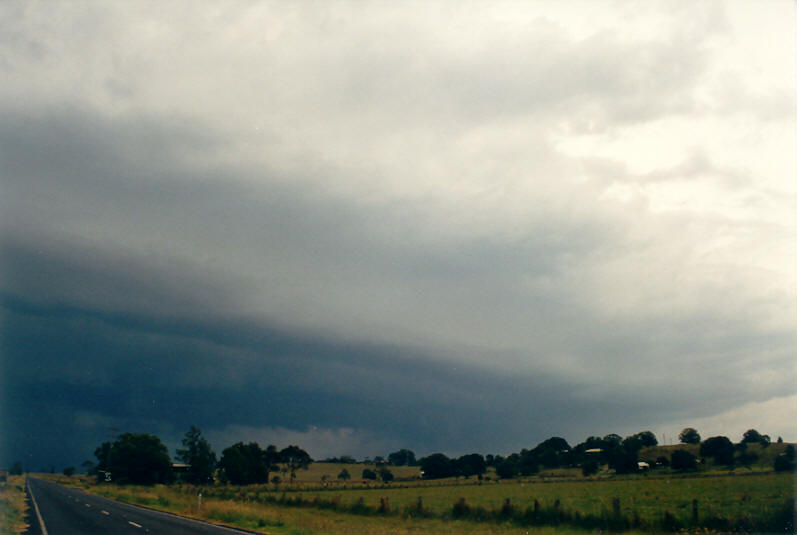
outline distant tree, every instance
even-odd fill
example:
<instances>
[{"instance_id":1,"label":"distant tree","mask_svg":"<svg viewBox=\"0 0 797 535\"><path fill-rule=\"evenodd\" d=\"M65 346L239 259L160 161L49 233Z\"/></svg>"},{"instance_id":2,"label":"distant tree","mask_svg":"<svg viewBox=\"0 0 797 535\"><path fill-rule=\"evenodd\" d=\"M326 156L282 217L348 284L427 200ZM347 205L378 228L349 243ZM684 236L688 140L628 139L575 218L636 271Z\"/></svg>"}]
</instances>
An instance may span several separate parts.
<instances>
[{"instance_id":1,"label":"distant tree","mask_svg":"<svg viewBox=\"0 0 797 535\"><path fill-rule=\"evenodd\" d=\"M171 478L171 461L167 448L157 436L148 434L123 433L113 443L105 442L94 451L98 459L97 472L111 472L113 480L122 483L144 484L167 483Z\"/></svg>"},{"instance_id":2,"label":"distant tree","mask_svg":"<svg viewBox=\"0 0 797 535\"><path fill-rule=\"evenodd\" d=\"M771 437L767 434L763 434L762 436L761 434L761 442L760 440L761 447L765 449L770 445L771 441Z\"/></svg>"},{"instance_id":3,"label":"distant tree","mask_svg":"<svg viewBox=\"0 0 797 535\"><path fill-rule=\"evenodd\" d=\"M362 479L365 480L375 480L377 479L377 475L375 471L367 468L362 470Z\"/></svg>"},{"instance_id":4,"label":"distant tree","mask_svg":"<svg viewBox=\"0 0 797 535\"><path fill-rule=\"evenodd\" d=\"M762 441L762 437L758 431L754 429L749 429L743 434L742 443L750 444L751 443L758 443Z\"/></svg>"},{"instance_id":5,"label":"distant tree","mask_svg":"<svg viewBox=\"0 0 797 535\"><path fill-rule=\"evenodd\" d=\"M345 464L355 464L356 460L350 455L343 455L338 459L338 463Z\"/></svg>"},{"instance_id":6,"label":"distant tree","mask_svg":"<svg viewBox=\"0 0 797 535\"><path fill-rule=\"evenodd\" d=\"M721 436L716 436L705 440L701 443L700 450L700 455L704 457L712 457L717 464L732 465L734 461L734 447L732 443L727 437Z\"/></svg>"},{"instance_id":7,"label":"distant tree","mask_svg":"<svg viewBox=\"0 0 797 535\"><path fill-rule=\"evenodd\" d=\"M777 441L778 444L783 443L783 440L781 436L778 436Z\"/></svg>"},{"instance_id":8,"label":"distant tree","mask_svg":"<svg viewBox=\"0 0 797 535\"><path fill-rule=\"evenodd\" d=\"M276 475L271 478L271 482L275 485L279 485L281 482L281 478L278 476Z\"/></svg>"},{"instance_id":9,"label":"distant tree","mask_svg":"<svg viewBox=\"0 0 797 535\"><path fill-rule=\"evenodd\" d=\"M572 449L565 439L560 437L551 437L538 444L532 451L536 453L541 453L546 450L552 450L556 453Z\"/></svg>"},{"instance_id":10,"label":"distant tree","mask_svg":"<svg viewBox=\"0 0 797 535\"><path fill-rule=\"evenodd\" d=\"M686 450L677 450L673 452L671 459L671 467L676 470L693 470L697 468L697 460L695 456Z\"/></svg>"},{"instance_id":11,"label":"distant tree","mask_svg":"<svg viewBox=\"0 0 797 535\"><path fill-rule=\"evenodd\" d=\"M346 481L344 480L348 480L352 477L351 476L349 472L345 467L338 475L337 478Z\"/></svg>"},{"instance_id":12,"label":"distant tree","mask_svg":"<svg viewBox=\"0 0 797 535\"><path fill-rule=\"evenodd\" d=\"M11 475L21 475L23 474L23 470L22 463L19 461L15 461L12 465L9 471L10 476Z\"/></svg>"},{"instance_id":13,"label":"distant tree","mask_svg":"<svg viewBox=\"0 0 797 535\"><path fill-rule=\"evenodd\" d=\"M499 478L504 479L508 479L514 477L517 473L517 468L516 463L511 460L507 458L502 460L497 464L496 469L496 474Z\"/></svg>"},{"instance_id":14,"label":"distant tree","mask_svg":"<svg viewBox=\"0 0 797 535\"><path fill-rule=\"evenodd\" d=\"M64 468L63 473L65 476L70 477L74 474L76 470L75 467L72 466Z\"/></svg>"},{"instance_id":15,"label":"distant tree","mask_svg":"<svg viewBox=\"0 0 797 535\"><path fill-rule=\"evenodd\" d=\"M643 447L649 447L658 445L658 441L654 433L650 431L644 431L632 435L632 437L638 439Z\"/></svg>"},{"instance_id":16,"label":"distant tree","mask_svg":"<svg viewBox=\"0 0 797 535\"><path fill-rule=\"evenodd\" d=\"M786 446L784 454L787 460L792 461L796 460L795 459L795 446L791 444L790 444Z\"/></svg>"},{"instance_id":17,"label":"distant tree","mask_svg":"<svg viewBox=\"0 0 797 535\"><path fill-rule=\"evenodd\" d=\"M265 452L256 442L244 443L238 442L223 450L219 465L223 470L226 477L230 482L236 485L245 485L259 483L268 483L270 467L265 460Z\"/></svg>"},{"instance_id":18,"label":"distant tree","mask_svg":"<svg viewBox=\"0 0 797 535\"><path fill-rule=\"evenodd\" d=\"M307 469L312 462L312 459L308 453L304 450L295 445L290 445L279 452L279 456L282 463L286 465L290 472L291 482L295 480L297 469Z\"/></svg>"},{"instance_id":19,"label":"distant tree","mask_svg":"<svg viewBox=\"0 0 797 535\"><path fill-rule=\"evenodd\" d=\"M688 444L699 444L701 440L700 434L694 428L688 427L683 429L679 435L679 439L681 443Z\"/></svg>"},{"instance_id":20,"label":"distant tree","mask_svg":"<svg viewBox=\"0 0 797 535\"><path fill-rule=\"evenodd\" d=\"M410 466L415 464L416 460L414 452L408 449L401 449L388 455L388 462L395 466Z\"/></svg>"},{"instance_id":21,"label":"distant tree","mask_svg":"<svg viewBox=\"0 0 797 535\"><path fill-rule=\"evenodd\" d=\"M623 474L634 473L638 471L638 457L637 450L633 448L620 447L611 451L609 457L609 467L614 469L617 474Z\"/></svg>"},{"instance_id":22,"label":"distant tree","mask_svg":"<svg viewBox=\"0 0 797 535\"><path fill-rule=\"evenodd\" d=\"M394 480L394 476L392 472L388 469L383 467L379 472L379 476L380 478L383 482L388 483Z\"/></svg>"},{"instance_id":23,"label":"distant tree","mask_svg":"<svg viewBox=\"0 0 797 535\"><path fill-rule=\"evenodd\" d=\"M176 449L176 458L184 463L189 465L188 471L183 477L188 483L199 484L211 483L213 480L213 472L217 462L216 455L207 440L201 436L201 431L196 427L192 425L182 440L183 449Z\"/></svg>"},{"instance_id":24,"label":"distant tree","mask_svg":"<svg viewBox=\"0 0 797 535\"><path fill-rule=\"evenodd\" d=\"M481 454L475 453L464 455L456 460L455 465L458 472L467 478L472 475L481 476L486 472L486 463L484 458Z\"/></svg>"},{"instance_id":25,"label":"distant tree","mask_svg":"<svg viewBox=\"0 0 797 535\"><path fill-rule=\"evenodd\" d=\"M607 434L603 439L605 447L609 447L613 444L619 445L622 441L622 437L616 434Z\"/></svg>"},{"instance_id":26,"label":"distant tree","mask_svg":"<svg viewBox=\"0 0 797 535\"><path fill-rule=\"evenodd\" d=\"M425 479L435 479L451 477L456 475L453 464L448 457L441 453L435 453L421 459L420 462L422 472Z\"/></svg>"}]
</instances>

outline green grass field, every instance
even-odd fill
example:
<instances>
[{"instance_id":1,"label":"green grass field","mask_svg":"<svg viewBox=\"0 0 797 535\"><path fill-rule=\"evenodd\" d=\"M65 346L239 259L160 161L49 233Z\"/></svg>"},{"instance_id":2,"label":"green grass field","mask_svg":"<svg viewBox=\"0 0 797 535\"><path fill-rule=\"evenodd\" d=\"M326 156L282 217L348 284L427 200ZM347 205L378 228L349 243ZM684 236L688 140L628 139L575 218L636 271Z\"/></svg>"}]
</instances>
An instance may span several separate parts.
<instances>
[{"instance_id":1,"label":"green grass field","mask_svg":"<svg viewBox=\"0 0 797 535\"><path fill-rule=\"evenodd\" d=\"M795 484L794 473L752 473L747 470L686 476L666 473L586 479L561 471L523 481L499 481L451 480L434 482L410 480L390 485L377 484L367 487L356 481L325 489L319 478L329 471L339 473L341 465L314 466L319 479L294 485L213 486L200 489L189 485L147 487L99 485L88 479L71 478L71 482L94 492L125 501L271 533L523 533L533 528L534 534L551 530L582 533L610 529L631 532L717 531L770 532L793 532ZM197 492L203 492L203 508L197 511ZM697 500L697 518L693 509L693 500Z\"/></svg>"}]
</instances>

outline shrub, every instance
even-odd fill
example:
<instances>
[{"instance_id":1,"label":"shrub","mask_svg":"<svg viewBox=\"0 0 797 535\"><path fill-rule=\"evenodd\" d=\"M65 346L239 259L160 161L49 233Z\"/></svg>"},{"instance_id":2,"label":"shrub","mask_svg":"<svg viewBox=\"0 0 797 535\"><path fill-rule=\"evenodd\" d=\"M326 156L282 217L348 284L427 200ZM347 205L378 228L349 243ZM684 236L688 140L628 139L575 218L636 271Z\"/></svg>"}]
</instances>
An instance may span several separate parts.
<instances>
[{"instance_id":1,"label":"shrub","mask_svg":"<svg viewBox=\"0 0 797 535\"><path fill-rule=\"evenodd\" d=\"M672 454L671 461L671 465L674 470L693 470L697 468L697 461L696 457L686 450L677 450Z\"/></svg>"}]
</instances>

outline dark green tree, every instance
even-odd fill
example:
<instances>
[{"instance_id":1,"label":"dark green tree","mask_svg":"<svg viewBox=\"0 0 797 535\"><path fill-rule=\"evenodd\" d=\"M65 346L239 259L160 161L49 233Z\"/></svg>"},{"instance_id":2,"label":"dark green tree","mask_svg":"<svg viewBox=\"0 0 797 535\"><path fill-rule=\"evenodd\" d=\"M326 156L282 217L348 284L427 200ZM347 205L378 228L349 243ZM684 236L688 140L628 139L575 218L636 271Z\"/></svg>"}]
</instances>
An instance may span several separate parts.
<instances>
[{"instance_id":1,"label":"dark green tree","mask_svg":"<svg viewBox=\"0 0 797 535\"><path fill-rule=\"evenodd\" d=\"M747 444L754 443L758 443L762 442L762 436L757 430L753 429L748 429L743 435L741 442Z\"/></svg>"},{"instance_id":2,"label":"dark green tree","mask_svg":"<svg viewBox=\"0 0 797 535\"><path fill-rule=\"evenodd\" d=\"M74 474L76 470L75 467L72 466L64 468L63 473L65 476L70 477Z\"/></svg>"},{"instance_id":3,"label":"dark green tree","mask_svg":"<svg viewBox=\"0 0 797 535\"><path fill-rule=\"evenodd\" d=\"M700 455L704 457L709 457L713 458L715 463L726 465L732 465L734 461L734 448L733 444L727 437L721 436L716 436L705 440L701 443L700 450Z\"/></svg>"},{"instance_id":4,"label":"dark green tree","mask_svg":"<svg viewBox=\"0 0 797 535\"><path fill-rule=\"evenodd\" d=\"M218 464L222 468L227 479L232 483L238 485L245 485L259 483L267 483L269 479L269 472L272 467L266 463L265 452L255 441L248 444L239 442L225 449Z\"/></svg>"},{"instance_id":5,"label":"dark green tree","mask_svg":"<svg viewBox=\"0 0 797 535\"><path fill-rule=\"evenodd\" d=\"M346 481L344 480L348 480L352 477L351 476L349 472L345 467L338 475L337 478Z\"/></svg>"},{"instance_id":6,"label":"dark green tree","mask_svg":"<svg viewBox=\"0 0 797 535\"><path fill-rule=\"evenodd\" d=\"M643 447L649 447L658 445L658 441L654 433L650 431L644 431L632 435L633 438L638 439Z\"/></svg>"},{"instance_id":7,"label":"dark green tree","mask_svg":"<svg viewBox=\"0 0 797 535\"><path fill-rule=\"evenodd\" d=\"M671 466L673 469L682 471L689 470L693 470L697 468L697 461L696 457L686 450L675 450L671 457Z\"/></svg>"},{"instance_id":8,"label":"dark green tree","mask_svg":"<svg viewBox=\"0 0 797 535\"><path fill-rule=\"evenodd\" d=\"M482 476L486 471L486 463L484 458L481 454L475 453L464 455L457 459L455 463L456 469L460 475L464 476L467 478L473 475Z\"/></svg>"},{"instance_id":9,"label":"dark green tree","mask_svg":"<svg viewBox=\"0 0 797 535\"><path fill-rule=\"evenodd\" d=\"M394 475L389 469L382 467L379 472L379 476L382 481L386 483L392 482L394 479Z\"/></svg>"},{"instance_id":10,"label":"dark green tree","mask_svg":"<svg viewBox=\"0 0 797 535\"><path fill-rule=\"evenodd\" d=\"M517 464L512 458L511 454L509 457L498 462L496 466L496 474L499 478L504 479L508 479L514 477L518 473ZM512 454L516 456L518 454Z\"/></svg>"},{"instance_id":11,"label":"dark green tree","mask_svg":"<svg viewBox=\"0 0 797 535\"><path fill-rule=\"evenodd\" d=\"M688 444L699 444L701 440L701 436L696 429L688 427L683 429L679 435L679 439L681 443Z\"/></svg>"},{"instance_id":12,"label":"dark green tree","mask_svg":"<svg viewBox=\"0 0 797 535\"><path fill-rule=\"evenodd\" d=\"M295 480L297 469L307 469L312 462L312 459L307 452L295 445L290 445L279 452L279 456L280 462L284 464L290 472L291 482Z\"/></svg>"},{"instance_id":13,"label":"dark green tree","mask_svg":"<svg viewBox=\"0 0 797 535\"><path fill-rule=\"evenodd\" d=\"M395 466L413 466L416 462L416 458L414 452L408 449L401 449L388 455L388 462Z\"/></svg>"},{"instance_id":14,"label":"dark green tree","mask_svg":"<svg viewBox=\"0 0 797 535\"><path fill-rule=\"evenodd\" d=\"M362 479L365 480L375 480L377 479L377 475L375 471L367 468L362 470Z\"/></svg>"},{"instance_id":15,"label":"dark green tree","mask_svg":"<svg viewBox=\"0 0 797 535\"><path fill-rule=\"evenodd\" d=\"M456 472L453 464L447 456L441 453L435 453L421 459L420 464L422 472L422 477L426 479L438 479L456 476Z\"/></svg>"},{"instance_id":16,"label":"dark green tree","mask_svg":"<svg viewBox=\"0 0 797 535\"><path fill-rule=\"evenodd\" d=\"M98 461L97 468L98 472L110 472L113 481L122 483L143 484L168 483L171 479L171 460L166 447L157 436L149 434L123 433L113 443L105 442L94 451Z\"/></svg>"},{"instance_id":17,"label":"dark green tree","mask_svg":"<svg viewBox=\"0 0 797 535\"><path fill-rule=\"evenodd\" d=\"M176 449L176 458L189 465L188 471L183 477L187 482L195 484L201 484L212 483L213 479L213 473L217 461L215 453L206 439L201 436L201 431L196 427L192 425L182 440L183 449Z\"/></svg>"},{"instance_id":18,"label":"dark green tree","mask_svg":"<svg viewBox=\"0 0 797 535\"><path fill-rule=\"evenodd\" d=\"M9 471L10 476L11 475L21 475L23 474L23 470L22 463L19 461L15 461L12 465Z\"/></svg>"}]
</instances>

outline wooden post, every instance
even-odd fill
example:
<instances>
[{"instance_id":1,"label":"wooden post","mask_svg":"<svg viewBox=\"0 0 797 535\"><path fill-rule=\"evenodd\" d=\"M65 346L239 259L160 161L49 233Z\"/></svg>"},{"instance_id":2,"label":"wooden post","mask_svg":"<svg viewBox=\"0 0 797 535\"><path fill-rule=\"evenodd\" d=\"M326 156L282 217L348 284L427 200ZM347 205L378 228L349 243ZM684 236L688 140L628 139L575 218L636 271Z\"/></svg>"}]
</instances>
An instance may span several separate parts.
<instances>
[{"instance_id":1,"label":"wooden post","mask_svg":"<svg viewBox=\"0 0 797 535\"><path fill-rule=\"evenodd\" d=\"M620 516L620 499L618 498L613 498L612 501L613 513L615 517L619 518Z\"/></svg>"},{"instance_id":2,"label":"wooden post","mask_svg":"<svg viewBox=\"0 0 797 535\"><path fill-rule=\"evenodd\" d=\"M693 498L692 503L692 517L693 523L697 523L699 519L698 500Z\"/></svg>"},{"instance_id":3,"label":"wooden post","mask_svg":"<svg viewBox=\"0 0 797 535\"><path fill-rule=\"evenodd\" d=\"M198 508L197 506L198 511L201 510L202 500L202 494L200 491L198 494Z\"/></svg>"}]
</instances>

